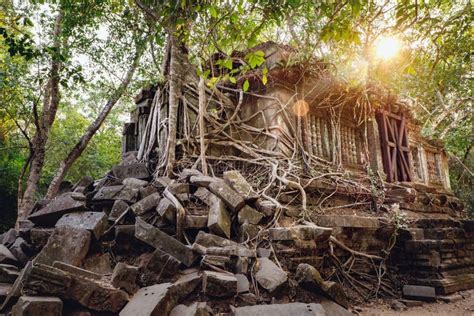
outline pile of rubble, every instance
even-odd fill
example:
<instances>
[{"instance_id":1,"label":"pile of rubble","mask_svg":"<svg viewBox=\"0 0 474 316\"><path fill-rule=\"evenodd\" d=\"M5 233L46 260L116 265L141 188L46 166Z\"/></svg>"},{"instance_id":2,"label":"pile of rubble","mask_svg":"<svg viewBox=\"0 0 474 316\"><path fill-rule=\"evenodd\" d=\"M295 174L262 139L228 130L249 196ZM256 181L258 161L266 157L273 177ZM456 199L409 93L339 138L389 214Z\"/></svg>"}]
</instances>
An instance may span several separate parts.
<instances>
[{"instance_id":1,"label":"pile of rubble","mask_svg":"<svg viewBox=\"0 0 474 316\"><path fill-rule=\"evenodd\" d=\"M2 313L11 311L13 315L79 315L111 314L128 315L324 315L347 315L348 299L341 285L323 279L311 261L327 249L332 229L304 223L275 227L276 206L258 197L245 179L236 171L225 172L222 178L204 176L198 170L184 169L176 179L164 177L153 180L145 164L130 161L114 167L108 176L96 182L89 178L84 178L69 192L63 193L54 200L38 202L28 221L21 222L18 230L13 229L0 236L0 300ZM295 261L295 250L303 260Z\"/></svg>"}]
</instances>

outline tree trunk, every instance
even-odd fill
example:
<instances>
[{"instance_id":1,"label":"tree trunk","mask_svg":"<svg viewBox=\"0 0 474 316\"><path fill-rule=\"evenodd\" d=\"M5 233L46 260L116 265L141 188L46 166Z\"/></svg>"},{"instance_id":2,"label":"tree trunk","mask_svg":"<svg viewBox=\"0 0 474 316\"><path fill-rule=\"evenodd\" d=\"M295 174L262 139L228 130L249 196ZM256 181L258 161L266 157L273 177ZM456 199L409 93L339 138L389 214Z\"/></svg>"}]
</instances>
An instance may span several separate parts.
<instances>
[{"instance_id":1,"label":"tree trunk","mask_svg":"<svg viewBox=\"0 0 474 316\"><path fill-rule=\"evenodd\" d=\"M35 106L34 111L36 129L32 144L33 146L33 153L31 159L31 163L25 190L18 206L18 214L16 226L18 227L19 221L25 219L29 216L36 199L38 189L38 185L41 177L45 159L46 145L51 127L54 122L56 115L60 99L59 88L60 75L59 75L62 65L60 58L56 55L52 55L51 66L49 79L44 89L44 97L43 108L39 116ZM56 18L53 33L53 46L58 54L61 47L61 29L63 17L63 12L61 9Z\"/></svg>"},{"instance_id":2,"label":"tree trunk","mask_svg":"<svg viewBox=\"0 0 474 316\"><path fill-rule=\"evenodd\" d=\"M46 198L51 199L58 193L61 183L69 170L73 164L86 148L88 144L97 131L102 125L105 120L112 109L127 89L139 64L140 59L145 49L146 45L142 43L137 46L133 60L125 76L116 90L112 94L96 119L89 126L84 134L61 163L52 180L49 186L46 194Z\"/></svg>"},{"instance_id":3,"label":"tree trunk","mask_svg":"<svg viewBox=\"0 0 474 316\"><path fill-rule=\"evenodd\" d=\"M177 118L180 94L181 87L180 86L180 78L181 76L179 60L179 48L177 45L176 39L170 31L170 54L169 77L169 111L167 152L165 174L169 176L172 174L175 161L175 157L177 132Z\"/></svg>"},{"instance_id":4,"label":"tree trunk","mask_svg":"<svg viewBox=\"0 0 474 316\"><path fill-rule=\"evenodd\" d=\"M201 74L198 86L199 96L199 122L200 152L202 171L203 174L206 175L208 174L206 158L206 148L204 136L205 135L204 118L204 114L206 110L206 104L205 79Z\"/></svg>"}]
</instances>

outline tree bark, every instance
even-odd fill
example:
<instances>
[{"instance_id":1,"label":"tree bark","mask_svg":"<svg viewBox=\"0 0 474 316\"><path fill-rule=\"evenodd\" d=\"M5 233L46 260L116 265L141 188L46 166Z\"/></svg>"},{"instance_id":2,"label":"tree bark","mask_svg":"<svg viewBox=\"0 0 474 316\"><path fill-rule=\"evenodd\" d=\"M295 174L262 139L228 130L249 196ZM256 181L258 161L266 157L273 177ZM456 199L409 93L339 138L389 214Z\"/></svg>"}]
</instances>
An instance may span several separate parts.
<instances>
[{"instance_id":1,"label":"tree bark","mask_svg":"<svg viewBox=\"0 0 474 316\"><path fill-rule=\"evenodd\" d=\"M62 181L73 164L86 148L91 139L102 125L108 115L127 89L139 64L140 59L145 49L146 45L142 43L137 45L137 46L133 60L125 76L122 80L119 86L112 94L98 116L89 126L84 134L79 140L60 164L49 186L46 194L46 198L50 199L54 197L58 192Z\"/></svg>"},{"instance_id":2,"label":"tree bark","mask_svg":"<svg viewBox=\"0 0 474 316\"><path fill-rule=\"evenodd\" d=\"M54 122L56 115L60 99L59 87L60 75L62 64L58 57L61 46L61 35L63 15L61 8L55 20L52 38L53 38L53 45L56 55L52 55L50 75L48 81L44 89L44 97L43 108L39 116L35 107L34 112L36 129L34 137L32 141L33 147L30 169L26 183L26 187L18 205L17 227L20 220L24 220L28 217L35 202L39 183L41 177L45 159L46 145L51 127Z\"/></svg>"},{"instance_id":3,"label":"tree bark","mask_svg":"<svg viewBox=\"0 0 474 316\"><path fill-rule=\"evenodd\" d=\"M167 149L165 175L171 176L172 174L175 161L175 157L177 132L177 118L181 86L180 88L180 76L181 78L179 59L179 49L177 46L177 41L171 31L170 33L170 54L169 77L169 97L168 136Z\"/></svg>"}]
</instances>

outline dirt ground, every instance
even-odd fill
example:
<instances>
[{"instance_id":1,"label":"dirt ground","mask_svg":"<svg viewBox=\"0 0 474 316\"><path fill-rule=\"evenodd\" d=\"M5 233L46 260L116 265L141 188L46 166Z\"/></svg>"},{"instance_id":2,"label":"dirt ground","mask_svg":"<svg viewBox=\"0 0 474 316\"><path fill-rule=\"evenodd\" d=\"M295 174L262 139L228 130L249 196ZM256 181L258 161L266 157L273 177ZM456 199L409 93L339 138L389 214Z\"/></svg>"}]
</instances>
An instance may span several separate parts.
<instances>
[{"instance_id":1,"label":"dirt ground","mask_svg":"<svg viewBox=\"0 0 474 316\"><path fill-rule=\"evenodd\" d=\"M455 302L446 303L440 300L432 303L425 303L421 306L409 307L405 310L401 311L395 311L390 307L391 301L384 301L368 306L363 307L359 314L361 316L376 316L381 315L394 316L398 315L419 316L437 315L462 316L474 316L474 290L462 293L465 298Z\"/></svg>"}]
</instances>

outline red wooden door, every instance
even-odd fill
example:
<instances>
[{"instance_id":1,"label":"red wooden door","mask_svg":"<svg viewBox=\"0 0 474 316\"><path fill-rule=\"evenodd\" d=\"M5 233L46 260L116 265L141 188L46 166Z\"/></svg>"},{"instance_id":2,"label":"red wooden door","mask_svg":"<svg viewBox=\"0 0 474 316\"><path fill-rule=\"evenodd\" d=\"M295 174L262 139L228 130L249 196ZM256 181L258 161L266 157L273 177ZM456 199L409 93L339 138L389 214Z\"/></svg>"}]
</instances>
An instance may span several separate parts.
<instances>
[{"instance_id":1,"label":"red wooden door","mask_svg":"<svg viewBox=\"0 0 474 316\"><path fill-rule=\"evenodd\" d=\"M406 122L406 118L404 114L395 114L385 110L379 110L376 116L379 129L384 170L387 176L387 182L408 181L412 181L412 167L410 157L410 150L407 133Z\"/></svg>"}]
</instances>

